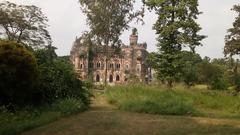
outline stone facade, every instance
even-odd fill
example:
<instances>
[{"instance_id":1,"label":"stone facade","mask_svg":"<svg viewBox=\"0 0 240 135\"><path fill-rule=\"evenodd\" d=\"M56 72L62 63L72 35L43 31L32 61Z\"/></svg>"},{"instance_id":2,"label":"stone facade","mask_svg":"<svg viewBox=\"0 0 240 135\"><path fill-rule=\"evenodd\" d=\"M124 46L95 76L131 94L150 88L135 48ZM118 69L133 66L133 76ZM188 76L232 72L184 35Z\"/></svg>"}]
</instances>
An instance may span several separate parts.
<instances>
[{"instance_id":1,"label":"stone facade","mask_svg":"<svg viewBox=\"0 0 240 135\"><path fill-rule=\"evenodd\" d=\"M114 54L114 49L109 49L109 52L112 54L110 58L108 58L106 63L106 57L102 50L103 50L101 46L95 47L94 52L93 50L94 54L90 64L89 61L88 47L83 44L80 38L78 38L74 41L70 56L71 60L75 67L76 72L78 73L81 80L88 80L89 76L90 71L91 73L92 78L96 84L104 84L105 80L106 68L107 68L107 78L106 79L108 84L119 84L124 83L131 80L132 78L136 79L141 82L148 83L151 79L151 68L147 64L146 59L148 54L147 50L147 43L138 44L138 35L134 33L130 36L130 45L122 45L121 50L119 54ZM107 62L107 66L105 66ZM90 70L91 67L91 72Z\"/></svg>"}]
</instances>

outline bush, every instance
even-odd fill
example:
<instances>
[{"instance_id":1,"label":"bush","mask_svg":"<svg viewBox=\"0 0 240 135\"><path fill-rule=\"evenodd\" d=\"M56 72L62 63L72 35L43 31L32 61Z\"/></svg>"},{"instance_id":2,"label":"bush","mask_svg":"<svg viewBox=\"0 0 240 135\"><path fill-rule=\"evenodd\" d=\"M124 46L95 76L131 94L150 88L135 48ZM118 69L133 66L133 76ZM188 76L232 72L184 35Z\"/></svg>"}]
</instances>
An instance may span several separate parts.
<instances>
[{"instance_id":1,"label":"bush","mask_svg":"<svg viewBox=\"0 0 240 135\"><path fill-rule=\"evenodd\" d=\"M212 81L211 85L211 89L216 90L227 90L229 86L229 83L225 80L221 78L217 78L217 79Z\"/></svg>"},{"instance_id":2,"label":"bush","mask_svg":"<svg viewBox=\"0 0 240 135\"><path fill-rule=\"evenodd\" d=\"M89 105L90 101L90 94L87 87L85 87L85 84L79 80L73 68L73 66L68 59L62 58L55 58L51 60L47 57L49 53L42 51L36 52L37 60L38 58L39 70L39 84L38 89L39 93L36 99L41 99L39 100L43 103L51 103L57 100L62 99L69 98L73 98L81 100L85 105ZM46 59L41 59L44 57L41 55L44 55Z\"/></svg>"},{"instance_id":3,"label":"bush","mask_svg":"<svg viewBox=\"0 0 240 135\"><path fill-rule=\"evenodd\" d=\"M182 71L182 75L180 79L188 86L192 86L198 82L197 73L197 65L202 62L202 60L200 56L200 55L190 52L184 51L182 51L181 54L181 59L179 60L182 64L183 62Z\"/></svg>"},{"instance_id":4,"label":"bush","mask_svg":"<svg viewBox=\"0 0 240 135\"><path fill-rule=\"evenodd\" d=\"M34 88L37 81L37 64L34 55L25 48L24 45L16 43L17 42L4 41L0 41L0 105L6 105L13 104L20 105L31 104L32 102L33 94L35 93Z\"/></svg>"},{"instance_id":5,"label":"bush","mask_svg":"<svg viewBox=\"0 0 240 135\"><path fill-rule=\"evenodd\" d=\"M86 108L87 110L87 106L80 100L79 100L72 98L69 98L61 100L57 101L54 105L53 103L53 108L54 108L58 111L59 111L64 115L69 115L71 114L80 112L85 110Z\"/></svg>"},{"instance_id":6,"label":"bush","mask_svg":"<svg viewBox=\"0 0 240 135\"><path fill-rule=\"evenodd\" d=\"M227 89L229 84L229 80L226 76L224 72L226 70L224 66L220 65L213 64L207 61L203 61L202 63L198 64L197 68L197 72L199 83L203 83L209 85L209 88L214 89L222 90Z\"/></svg>"}]
</instances>

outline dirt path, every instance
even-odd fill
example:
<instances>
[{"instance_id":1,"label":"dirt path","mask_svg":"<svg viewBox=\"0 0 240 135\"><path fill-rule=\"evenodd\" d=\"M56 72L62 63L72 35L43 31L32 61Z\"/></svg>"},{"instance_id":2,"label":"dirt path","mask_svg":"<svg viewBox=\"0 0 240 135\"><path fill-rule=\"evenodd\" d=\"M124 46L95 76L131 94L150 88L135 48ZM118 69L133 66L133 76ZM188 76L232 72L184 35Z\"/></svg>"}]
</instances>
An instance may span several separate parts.
<instances>
[{"instance_id":1,"label":"dirt path","mask_svg":"<svg viewBox=\"0 0 240 135\"><path fill-rule=\"evenodd\" d=\"M93 110L98 111L116 111L117 109L115 106L111 105L107 102L106 97L105 97L103 92L99 92L97 93L96 93L94 98L93 98L91 107L90 111L95 111Z\"/></svg>"},{"instance_id":2,"label":"dirt path","mask_svg":"<svg viewBox=\"0 0 240 135\"><path fill-rule=\"evenodd\" d=\"M92 107L89 111L82 113L66 118L61 119L57 121L42 127L24 133L21 135L204 135L240 135L240 121L236 120L217 119L201 118L184 117L170 116L165 116L144 114L124 112L118 111L115 107L108 104L104 96L100 94L94 101Z\"/></svg>"}]
</instances>

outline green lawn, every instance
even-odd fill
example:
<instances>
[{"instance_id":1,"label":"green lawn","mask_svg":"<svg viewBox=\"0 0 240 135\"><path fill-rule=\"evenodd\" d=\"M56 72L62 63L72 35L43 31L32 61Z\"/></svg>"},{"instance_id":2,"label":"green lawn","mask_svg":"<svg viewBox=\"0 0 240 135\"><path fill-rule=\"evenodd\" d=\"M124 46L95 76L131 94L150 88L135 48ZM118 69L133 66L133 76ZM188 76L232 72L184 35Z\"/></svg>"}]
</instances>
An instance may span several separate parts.
<instances>
[{"instance_id":1,"label":"green lawn","mask_svg":"<svg viewBox=\"0 0 240 135\"><path fill-rule=\"evenodd\" d=\"M39 108L34 107L30 107L23 109L18 110L14 113L10 113L5 109L1 109L0 114L0 135L14 135L30 129L31 129L47 124L56 120L62 117L66 116L83 111L85 109L86 109L80 101L73 99L63 99L65 100L60 100L50 106L49 105L38 107Z\"/></svg>"},{"instance_id":2,"label":"green lawn","mask_svg":"<svg viewBox=\"0 0 240 135\"><path fill-rule=\"evenodd\" d=\"M141 86L121 86L109 87L106 93L107 98L110 103L115 105L121 110L136 112L145 113L155 114L172 115L179 115L198 116L222 118L240 118L240 96L234 96L230 93L226 91L216 91L203 89L193 88L190 89L182 87L177 87L172 90L163 87Z\"/></svg>"}]
</instances>

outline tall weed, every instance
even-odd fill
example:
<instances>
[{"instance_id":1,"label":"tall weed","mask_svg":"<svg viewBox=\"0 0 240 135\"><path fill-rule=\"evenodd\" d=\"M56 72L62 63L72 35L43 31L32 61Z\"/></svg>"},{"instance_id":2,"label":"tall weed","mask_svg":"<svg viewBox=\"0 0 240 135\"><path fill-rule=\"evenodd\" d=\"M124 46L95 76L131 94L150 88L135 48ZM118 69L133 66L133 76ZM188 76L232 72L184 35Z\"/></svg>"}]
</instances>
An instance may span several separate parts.
<instances>
[{"instance_id":1,"label":"tall weed","mask_svg":"<svg viewBox=\"0 0 240 135\"><path fill-rule=\"evenodd\" d=\"M165 87L157 86L132 85L129 86L119 86L109 87L106 93L108 101L113 104L117 105L121 110L138 112L143 113L159 114L168 115L183 115L200 116L223 117L240 117L240 96L233 96L226 91L213 91L205 89L189 88L181 86L181 85L171 90Z\"/></svg>"}]
</instances>

